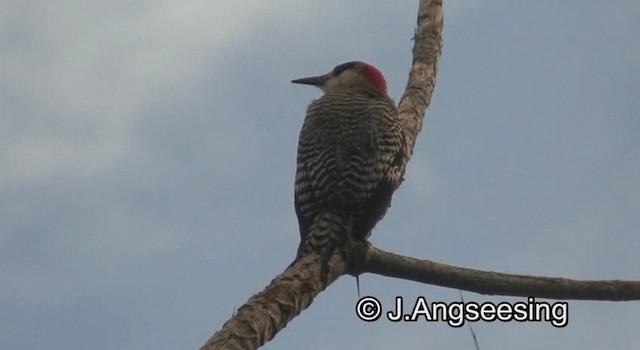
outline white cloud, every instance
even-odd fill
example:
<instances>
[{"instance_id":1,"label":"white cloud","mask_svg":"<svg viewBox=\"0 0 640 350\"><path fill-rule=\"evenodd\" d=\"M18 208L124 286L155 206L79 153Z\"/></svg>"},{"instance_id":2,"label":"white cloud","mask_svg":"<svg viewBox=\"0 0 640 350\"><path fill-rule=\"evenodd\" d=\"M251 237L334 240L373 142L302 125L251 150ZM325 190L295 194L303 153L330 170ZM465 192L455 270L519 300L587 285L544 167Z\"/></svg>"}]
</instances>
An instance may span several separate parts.
<instances>
[{"instance_id":1,"label":"white cloud","mask_svg":"<svg viewBox=\"0 0 640 350\"><path fill-rule=\"evenodd\" d=\"M9 115L0 121L0 128L6 131L4 150L0 155L0 161L9 167L0 176L0 184L34 184L56 173L90 176L108 169L121 157L132 141L131 128L141 111L158 94L183 88L218 57L226 46L259 29L261 18L290 15L296 9L294 1L276 4L259 1L208 1L109 3L95 1L78 3L73 1L50 3L30 1L12 5L1 17L7 29L2 50L4 75L1 90L9 92L6 103L13 106ZM287 15L280 12L280 8L288 8Z\"/></svg>"}]
</instances>

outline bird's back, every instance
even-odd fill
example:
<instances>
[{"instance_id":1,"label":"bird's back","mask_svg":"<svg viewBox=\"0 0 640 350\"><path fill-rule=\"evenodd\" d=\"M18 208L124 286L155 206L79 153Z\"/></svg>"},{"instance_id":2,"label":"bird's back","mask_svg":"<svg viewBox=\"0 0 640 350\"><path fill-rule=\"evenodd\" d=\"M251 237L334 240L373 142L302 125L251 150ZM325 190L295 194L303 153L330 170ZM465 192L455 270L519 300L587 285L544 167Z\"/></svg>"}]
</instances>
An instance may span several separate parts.
<instances>
[{"instance_id":1,"label":"bird's back","mask_svg":"<svg viewBox=\"0 0 640 350\"><path fill-rule=\"evenodd\" d=\"M398 120L396 107L391 99L385 95L370 91L351 91L329 92L310 104L299 139L295 191L296 209L303 244L313 219L323 212L333 211L345 216L353 225L352 234L355 240L364 240L389 206L391 195L402 180L402 169L393 169L400 166L403 140L402 127Z\"/></svg>"}]
</instances>

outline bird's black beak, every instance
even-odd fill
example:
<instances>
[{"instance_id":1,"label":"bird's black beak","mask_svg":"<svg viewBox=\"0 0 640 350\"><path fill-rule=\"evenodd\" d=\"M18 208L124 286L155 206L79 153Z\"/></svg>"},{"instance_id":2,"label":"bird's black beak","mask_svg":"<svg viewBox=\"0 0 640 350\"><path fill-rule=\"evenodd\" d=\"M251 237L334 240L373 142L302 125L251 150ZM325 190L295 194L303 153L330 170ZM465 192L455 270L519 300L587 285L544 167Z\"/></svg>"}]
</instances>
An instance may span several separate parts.
<instances>
[{"instance_id":1,"label":"bird's black beak","mask_svg":"<svg viewBox=\"0 0 640 350\"><path fill-rule=\"evenodd\" d=\"M323 86L329 78L329 74L325 74L325 75L301 78L292 80L291 82L294 83L299 84L303 84L317 86Z\"/></svg>"}]
</instances>

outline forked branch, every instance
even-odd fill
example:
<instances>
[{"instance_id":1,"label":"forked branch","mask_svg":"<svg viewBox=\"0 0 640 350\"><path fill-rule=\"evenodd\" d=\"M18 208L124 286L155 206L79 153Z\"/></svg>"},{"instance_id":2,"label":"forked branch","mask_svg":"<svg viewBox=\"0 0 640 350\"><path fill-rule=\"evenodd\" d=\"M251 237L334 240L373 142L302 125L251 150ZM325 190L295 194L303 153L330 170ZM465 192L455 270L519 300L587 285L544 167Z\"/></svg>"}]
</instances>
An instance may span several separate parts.
<instances>
[{"instance_id":1,"label":"forked branch","mask_svg":"<svg viewBox=\"0 0 640 350\"><path fill-rule=\"evenodd\" d=\"M380 250L368 244L350 242L340 253L335 253L331 260L328 278L325 284L320 275L320 256L313 253L306 255L277 277L262 291L251 297L206 343L200 350L225 349L256 349L271 339L291 320L310 305L315 297L327 286L347 272L354 274L367 272L486 294L544 297L554 299L608 300L616 301L640 300L640 281L580 281L561 278L538 277L506 274L469 269L401 256ZM398 107L405 134L406 145L404 163L405 167L410 158L435 86L435 80L442 43L441 33L443 25L442 0L420 0L418 23L414 37L413 60L408 83Z\"/></svg>"},{"instance_id":2,"label":"forked branch","mask_svg":"<svg viewBox=\"0 0 640 350\"><path fill-rule=\"evenodd\" d=\"M274 337L277 332L286 326L289 321L310 305L314 297L321 292L324 288L346 272L347 262L342 254L334 254L331 261L331 267L326 285L321 281L319 272L320 258L317 254L310 254L297 261L293 266L277 277L261 292L254 295L223 325L222 329L215 333L201 349L255 349ZM419 5L417 25L414 38L413 59L408 85L398 107L405 134L406 145L404 165L409 161L417 136L421 129L426 109L430 101L435 84L438 58L441 52L442 42L441 34L443 25L442 0L421 0Z\"/></svg>"}]
</instances>

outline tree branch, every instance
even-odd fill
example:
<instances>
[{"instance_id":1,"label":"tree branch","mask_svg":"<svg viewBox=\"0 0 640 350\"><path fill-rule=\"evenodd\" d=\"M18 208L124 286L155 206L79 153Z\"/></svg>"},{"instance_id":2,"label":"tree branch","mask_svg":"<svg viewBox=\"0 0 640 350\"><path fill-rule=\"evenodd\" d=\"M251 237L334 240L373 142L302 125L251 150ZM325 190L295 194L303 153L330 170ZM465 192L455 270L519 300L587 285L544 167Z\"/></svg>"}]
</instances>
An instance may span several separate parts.
<instances>
[{"instance_id":1,"label":"tree branch","mask_svg":"<svg viewBox=\"0 0 640 350\"><path fill-rule=\"evenodd\" d=\"M349 242L346 247L339 247L331 259L327 281L321 281L320 266L320 256L314 253L306 255L273 280L264 290L251 297L206 343L200 350L225 349L256 349L271 339L291 320L310 305L315 297L327 286L347 272L357 275L366 272L491 295L530 296L557 299L621 300L640 300L640 281L580 281L561 278L539 277L488 272L458 267L405 257L380 250L367 243ZM404 128L405 144L403 163L405 167L411 156L433 92L439 57L442 47L441 33L443 24L442 0L421 0L418 15L418 25L415 31L412 66L406 90L398 106L399 116Z\"/></svg>"},{"instance_id":2,"label":"tree branch","mask_svg":"<svg viewBox=\"0 0 640 350\"><path fill-rule=\"evenodd\" d=\"M405 148L403 164L405 167L412 154L418 134L421 130L427 107L430 103L435 84L439 58L442 48L442 39L441 34L443 26L442 0L421 0L418 15L418 25L414 33L413 61L406 89L398 104L399 117L403 126L405 137Z\"/></svg>"},{"instance_id":3,"label":"tree branch","mask_svg":"<svg viewBox=\"0 0 640 350\"><path fill-rule=\"evenodd\" d=\"M320 255L310 254L297 261L294 265L278 276L261 292L254 295L208 340L201 350L224 349L255 349L267 342L292 319L311 304L312 300L327 286L346 272L347 262L343 248L331 258L329 275L325 285L321 279L319 268L320 264ZM442 9L442 0L420 0L417 24L414 38L413 61L407 88L398 106L400 119L403 124L406 142L403 163L405 167L411 156L417 136L421 129L425 111L430 101L435 84L438 57L441 51L442 43L441 34L443 22ZM348 259L351 261L360 259Z\"/></svg>"},{"instance_id":4,"label":"tree branch","mask_svg":"<svg viewBox=\"0 0 640 350\"><path fill-rule=\"evenodd\" d=\"M206 343L200 350L226 349L256 349L271 339L291 320L310 305L313 300L325 287L320 275L320 256L312 252L300 259L272 281L264 290L252 296ZM346 262L341 254L334 254L330 262L327 286L341 276L345 274Z\"/></svg>"},{"instance_id":5,"label":"tree branch","mask_svg":"<svg viewBox=\"0 0 640 350\"><path fill-rule=\"evenodd\" d=\"M562 278L541 277L482 271L443 264L427 260L420 260L395 254L378 249L369 244L354 244L353 250L358 250L356 254L364 256L364 263L361 267L362 271L435 285L491 295L522 296L526 297L530 296L554 299L601 300L618 301L640 300L640 281L600 280L585 281Z\"/></svg>"},{"instance_id":6,"label":"tree branch","mask_svg":"<svg viewBox=\"0 0 640 350\"><path fill-rule=\"evenodd\" d=\"M310 254L299 260L292 266L273 280L263 291L251 297L206 343L200 350L225 349L255 349L267 342L292 319L311 304L312 299L347 270L347 260L343 250L333 255L331 259L329 275L325 285L321 280L319 268L321 258L316 254ZM402 161L405 167L411 156L416 139L422 127L422 121L433 91L440 52L442 47L442 0L421 0L418 12L418 26L415 32L413 54L413 62L406 90L398 106L399 116L404 128L406 144L405 157ZM348 259L351 261L360 259Z\"/></svg>"},{"instance_id":7,"label":"tree branch","mask_svg":"<svg viewBox=\"0 0 640 350\"><path fill-rule=\"evenodd\" d=\"M320 267L320 256L314 253L306 255L273 280L264 290L251 297L207 342L200 350L225 349L255 349L267 342L292 319L309 306L320 292L339 277L347 272L357 275L366 272L491 295L530 296L556 299L610 300L614 301L631 300L640 300L640 281L580 281L561 278L539 277L488 272L452 266L398 255L380 250L367 243L349 242L346 247L339 247L331 260L326 284L321 280ZM418 25L415 31L412 66L406 90L400 101L398 108L405 135L405 149L403 163L405 167L411 156L433 92L439 57L442 47L441 33L443 25L442 0L420 0Z\"/></svg>"}]
</instances>

